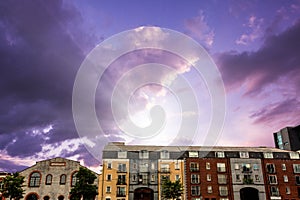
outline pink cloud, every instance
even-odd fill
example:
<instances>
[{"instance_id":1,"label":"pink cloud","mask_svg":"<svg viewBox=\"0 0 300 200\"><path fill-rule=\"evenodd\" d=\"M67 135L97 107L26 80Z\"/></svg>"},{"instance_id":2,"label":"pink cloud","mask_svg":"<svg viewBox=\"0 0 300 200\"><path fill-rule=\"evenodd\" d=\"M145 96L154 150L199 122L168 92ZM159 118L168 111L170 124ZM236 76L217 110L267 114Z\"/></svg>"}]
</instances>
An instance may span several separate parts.
<instances>
[{"instance_id":1,"label":"pink cloud","mask_svg":"<svg viewBox=\"0 0 300 200\"><path fill-rule=\"evenodd\" d=\"M235 41L236 44L241 45L247 45L252 42L261 37L263 34L262 26L264 21L262 18L258 19L257 18L257 17L252 15L252 16L249 17L247 24L243 24L250 30L246 31L248 32L243 34Z\"/></svg>"},{"instance_id":2,"label":"pink cloud","mask_svg":"<svg viewBox=\"0 0 300 200\"><path fill-rule=\"evenodd\" d=\"M214 32L209 26L205 18L204 14L202 10L200 10L198 16L194 17L190 19L185 20L184 24L186 29L188 30L190 35L198 39L202 42L209 47L213 45L214 40L214 36L215 36Z\"/></svg>"}]
</instances>

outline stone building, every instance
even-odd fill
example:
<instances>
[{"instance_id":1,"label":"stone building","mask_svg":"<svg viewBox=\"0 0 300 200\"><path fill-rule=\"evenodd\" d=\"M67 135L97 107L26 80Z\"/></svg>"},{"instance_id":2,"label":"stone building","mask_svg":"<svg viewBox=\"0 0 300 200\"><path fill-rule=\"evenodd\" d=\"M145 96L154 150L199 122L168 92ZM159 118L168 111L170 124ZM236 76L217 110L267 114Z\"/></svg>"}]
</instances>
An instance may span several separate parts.
<instances>
[{"instance_id":1,"label":"stone building","mask_svg":"<svg viewBox=\"0 0 300 200\"><path fill-rule=\"evenodd\" d=\"M77 180L76 175L80 167L84 167L78 163L80 162L58 157L52 159L36 162L36 164L20 172L20 176L21 175L25 177L25 182L24 187L25 191L24 198L26 200L65 200L70 198L70 194L71 188L75 185ZM94 181L94 184L98 185L98 178ZM94 174L98 177L96 173Z\"/></svg>"}]
</instances>

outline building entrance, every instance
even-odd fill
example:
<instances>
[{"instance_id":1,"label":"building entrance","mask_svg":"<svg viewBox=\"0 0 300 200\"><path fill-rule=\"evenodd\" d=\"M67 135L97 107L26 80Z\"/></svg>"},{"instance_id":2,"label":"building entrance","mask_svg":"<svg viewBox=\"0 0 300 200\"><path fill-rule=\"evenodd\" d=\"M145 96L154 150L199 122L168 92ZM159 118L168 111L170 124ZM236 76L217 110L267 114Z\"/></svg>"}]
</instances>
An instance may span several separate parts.
<instances>
[{"instance_id":1,"label":"building entrance","mask_svg":"<svg viewBox=\"0 0 300 200\"><path fill-rule=\"evenodd\" d=\"M138 189L134 190L134 200L153 200L154 198L154 193L152 189L148 188L136 188Z\"/></svg>"},{"instance_id":2,"label":"building entrance","mask_svg":"<svg viewBox=\"0 0 300 200\"><path fill-rule=\"evenodd\" d=\"M250 187L245 187L247 188L242 188L240 191L240 199L243 200L259 200L259 191L257 189Z\"/></svg>"}]
</instances>

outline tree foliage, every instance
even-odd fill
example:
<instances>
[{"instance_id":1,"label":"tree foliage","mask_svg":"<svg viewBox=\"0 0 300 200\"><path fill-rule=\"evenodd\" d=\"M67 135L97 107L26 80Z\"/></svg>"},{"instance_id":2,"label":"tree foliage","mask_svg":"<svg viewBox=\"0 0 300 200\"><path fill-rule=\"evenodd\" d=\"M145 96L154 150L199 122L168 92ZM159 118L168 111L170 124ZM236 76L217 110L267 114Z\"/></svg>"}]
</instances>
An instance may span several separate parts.
<instances>
[{"instance_id":1,"label":"tree foliage","mask_svg":"<svg viewBox=\"0 0 300 200\"><path fill-rule=\"evenodd\" d=\"M176 199L180 197L183 191L183 187L180 181L180 180L173 182L167 179L167 180L164 181L162 185L162 197L165 199Z\"/></svg>"},{"instance_id":2,"label":"tree foliage","mask_svg":"<svg viewBox=\"0 0 300 200\"><path fill-rule=\"evenodd\" d=\"M80 168L76 175L77 181L75 185L71 190L70 194L71 196L71 200L77 200L81 199L86 200L93 200L98 193L97 190L97 186L95 185L94 184L95 179L97 178L95 174L86 168L82 167L80 167Z\"/></svg>"},{"instance_id":3,"label":"tree foliage","mask_svg":"<svg viewBox=\"0 0 300 200\"><path fill-rule=\"evenodd\" d=\"M18 171L11 176L8 176L3 179L2 184L3 182L3 187L1 190L2 195L6 198L9 198L10 200L15 199L13 200L18 200L22 198L23 198L24 191L22 187L24 182L24 177L19 175Z\"/></svg>"}]
</instances>

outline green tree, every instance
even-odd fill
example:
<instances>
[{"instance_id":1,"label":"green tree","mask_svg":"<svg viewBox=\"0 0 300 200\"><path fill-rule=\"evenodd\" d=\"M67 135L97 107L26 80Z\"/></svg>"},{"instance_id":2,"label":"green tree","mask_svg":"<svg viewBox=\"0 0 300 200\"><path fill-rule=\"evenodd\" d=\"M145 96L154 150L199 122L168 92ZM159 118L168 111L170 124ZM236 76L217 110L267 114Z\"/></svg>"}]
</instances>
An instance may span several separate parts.
<instances>
[{"instance_id":1,"label":"green tree","mask_svg":"<svg viewBox=\"0 0 300 200\"><path fill-rule=\"evenodd\" d=\"M183 187L180 181L180 180L173 182L167 179L163 182L162 187L162 195L163 199L176 199L180 197L183 191Z\"/></svg>"},{"instance_id":2,"label":"green tree","mask_svg":"<svg viewBox=\"0 0 300 200\"><path fill-rule=\"evenodd\" d=\"M22 198L23 198L24 191L22 188L24 181L24 177L19 175L18 171L11 176L8 176L3 179L3 187L1 190L2 195L6 198L9 198L10 200L15 199L13 200L18 200Z\"/></svg>"},{"instance_id":3,"label":"green tree","mask_svg":"<svg viewBox=\"0 0 300 200\"><path fill-rule=\"evenodd\" d=\"M80 168L76 175L77 181L75 185L71 190L70 194L71 196L71 200L77 200L81 199L86 200L90 200L94 199L97 194L98 194L97 190L98 190L96 185L94 185L94 182L97 177L96 176L94 173L86 168L82 167L80 167Z\"/></svg>"}]
</instances>

